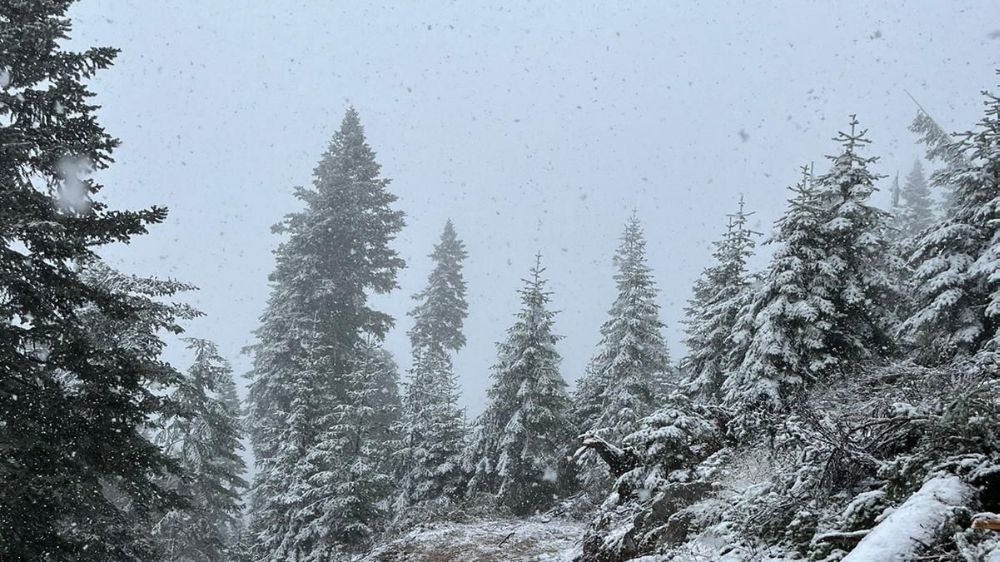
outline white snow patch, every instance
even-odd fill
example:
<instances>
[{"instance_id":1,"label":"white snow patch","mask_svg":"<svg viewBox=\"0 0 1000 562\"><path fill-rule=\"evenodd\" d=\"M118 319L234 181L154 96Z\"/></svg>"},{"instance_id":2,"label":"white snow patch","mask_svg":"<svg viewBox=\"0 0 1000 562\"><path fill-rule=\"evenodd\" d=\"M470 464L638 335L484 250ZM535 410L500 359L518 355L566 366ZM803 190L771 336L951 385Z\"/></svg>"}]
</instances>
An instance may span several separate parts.
<instances>
[{"instance_id":1,"label":"white snow patch","mask_svg":"<svg viewBox=\"0 0 1000 562\"><path fill-rule=\"evenodd\" d=\"M473 560L487 562L571 562L580 552L580 542L584 534L585 524L581 522L543 517L534 517L527 519L498 519L480 520L466 523L444 522L422 525L405 534L378 545L368 554L360 558L355 562L461 562Z\"/></svg>"}]
</instances>

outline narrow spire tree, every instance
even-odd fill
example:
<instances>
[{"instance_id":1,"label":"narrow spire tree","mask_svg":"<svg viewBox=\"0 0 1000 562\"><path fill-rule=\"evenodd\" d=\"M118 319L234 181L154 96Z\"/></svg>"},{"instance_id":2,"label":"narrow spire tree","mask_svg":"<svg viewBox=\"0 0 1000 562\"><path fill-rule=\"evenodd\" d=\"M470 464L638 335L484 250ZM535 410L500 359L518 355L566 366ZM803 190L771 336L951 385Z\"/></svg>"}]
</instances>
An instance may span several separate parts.
<instances>
[{"instance_id":1,"label":"narrow spire tree","mask_svg":"<svg viewBox=\"0 0 1000 562\"><path fill-rule=\"evenodd\" d=\"M464 244L458 238L451 220L447 220L440 241L435 246L430 256L434 263L434 268L429 276L426 288L413 296L419 302L409 314L414 320L414 326L408 333L415 354L430 347L436 347L448 351L457 351L465 345L465 337L462 331L464 320L468 316L466 298L467 287L462 272L462 264L467 255Z\"/></svg>"},{"instance_id":2,"label":"narrow spire tree","mask_svg":"<svg viewBox=\"0 0 1000 562\"><path fill-rule=\"evenodd\" d=\"M531 513L551 505L553 498L567 484L561 470L565 460L564 450L572 434L567 418L569 405L565 382L559 373L560 356L554 347L560 338L552 333L555 313L547 309L550 293L546 292L539 255L529 277L520 291L522 307L504 342L498 345L499 356L492 373L493 383L488 393L490 403L477 421L476 434L468 459L474 465L470 491L494 494L499 504L519 514Z\"/></svg>"},{"instance_id":3,"label":"narrow spire tree","mask_svg":"<svg viewBox=\"0 0 1000 562\"><path fill-rule=\"evenodd\" d=\"M933 202L931 198L931 193L920 160L915 160L912 168L900 192L899 227L901 231L901 236L905 239L911 239L922 233L933 224L934 220Z\"/></svg>"},{"instance_id":4,"label":"narrow spire tree","mask_svg":"<svg viewBox=\"0 0 1000 562\"><path fill-rule=\"evenodd\" d=\"M229 552L235 547L240 533L242 504L240 495L246 484L241 477L246 468L240 455L242 434L239 425L239 412L232 372L227 362L219 356L216 346L210 341L190 338L186 340L195 355L193 364L170 396L180 413L169 419L156 438L156 442L179 463L183 471L181 475L170 478L165 486L188 500L188 506L166 512L154 526L154 535L165 561L186 561L223 562L229 560Z\"/></svg>"},{"instance_id":5,"label":"narrow spire tree","mask_svg":"<svg viewBox=\"0 0 1000 562\"><path fill-rule=\"evenodd\" d=\"M405 506L438 498L458 499L463 491L462 455L465 447L465 429L464 414L458 405L458 388L449 354L460 349L466 342L461 328L467 315L466 286L462 272L462 263L467 254L449 219L445 225L440 241L430 255L434 263L426 288L413 297L419 302L410 313L415 320L413 329L409 331L413 360L413 365L405 399L404 425L403 475L399 501Z\"/></svg>"},{"instance_id":6,"label":"narrow spire tree","mask_svg":"<svg viewBox=\"0 0 1000 562\"><path fill-rule=\"evenodd\" d=\"M670 359L662 333L664 325L659 316L658 291L646 260L644 235L638 218L634 213L628 220L615 257L617 296L601 329L601 341L574 398L574 416L581 429L598 433L606 439L617 440L638 429L638 422L656 408L659 391L664 389L670 368Z\"/></svg>"},{"instance_id":7,"label":"narrow spire tree","mask_svg":"<svg viewBox=\"0 0 1000 562\"><path fill-rule=\"evenodd\" d=\"M368 340L381 341L394 319L368 306L368 294L389 292L396 287L396 273L405 263L389 245L403 226L403 214L391 208L397 197L388 191L389 180L381 177L374 151L368 146L357 112L351 107L313 174L312 188L298 188L295 195L305 203L305 210L288 215L274 230L288 235L276 252L276 267L271 276L272 291L258 331L248 400L249 429L258 469L250 496L253 555L256 561L303 560L313 556L315 547L324 552L335 539L315 534L316 488L331 490L330 482L320 482L309 470L325 470L327 462L304 463L304 458L315 458L317 442L338 418L330 417L350 403L358 389L358 366L369 359Z\"/></svg>"},{"instance_id":8,"label":"narrow spire tree","mask_svg":"<svg viewBox=\"0 0 1000 562\"><path fill-rule=\"evenodd\" d=\"M741 195L738 212L729 216L728 228L722 239L715 243L714 262L695 283L692 297L686 310L686 330L689 353L684 362L690 390L693 394L709 401L718 401L725 378L733 368L729 351L733 347L731 339L739 313L749 302L752 297L750 276L747 267L747 260L752 256L755 245L754 237L760 235L750 229L747 223L752 213L744 211L744 202Z\"/></svg>"}]
</instances>

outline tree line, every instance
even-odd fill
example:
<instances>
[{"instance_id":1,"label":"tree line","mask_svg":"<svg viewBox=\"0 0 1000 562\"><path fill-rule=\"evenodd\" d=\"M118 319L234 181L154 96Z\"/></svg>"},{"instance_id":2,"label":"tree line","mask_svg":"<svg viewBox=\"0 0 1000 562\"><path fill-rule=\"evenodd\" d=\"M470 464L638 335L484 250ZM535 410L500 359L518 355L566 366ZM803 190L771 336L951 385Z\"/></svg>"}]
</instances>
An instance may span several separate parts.
<instances>
[{"instance_id":1,"label":"tree line","mask_svg":"<svg viewBox=\"0 0 1000 562\"><path fill-rule=\"evenodd\" d=\"M747 264L757 241L741 201L714 249L713 262L696 282L685 320L690 353L675 365L663 339L656 285L647 262L644 233L636 215L628 220L614 259L617 295L600 330L600 343L573 394L560 373L557 330L540 255L519 289L521 305L497 350L487 408L472 424L466 424L452 362L466 342L462 329L468 310L462 265L468 255L450 220L430 255L434 266L411 312L411 368L404 384L395 361L381 345L395 319L371 306L369 296L398 290L397 273L406 265L391 245L406 223L352 107L314 169L312 185L295 190L303 208L282 218L267 304L255 334L248 399L239 405L230 367L207 339L187 339L195 360L183 373L162 360L162 335L201 313L172 299L193 288L179 281L122 275L101 262L99 248L140 236L167 216L165 208L116 211L94 196L103 188L89 173L109 166L118 141L100 126L86 80L113 63L114 48L66 51L68 0L48 0L1 7L0 130L0 431L0 549L13 560L332 560L362 550L392 524L444 507L502 510L521 515L557 508L569 500L591 507L639 466L670 466L679 459L703 458L709 448L673 450L678 434L698 433L697 443L722 442L706 421L723 412L725 438L746 443L781 437L781 424L812 389L856 375L861 366L888 360L938 368L994 352L997 338L1000 161L1000 99L986 93L986 113L978 128L953 140L923 113L914 124L937 168L927 180L918 166L894 192L892 210L881 210L869 201L881 178L873 172L867 134L852 117L823 173L804 166L773 236L774 254L763 272L751 272ZM577 451L578 437L629 457L630 470L611 475L596 458ZM251 484L244 482L239 440L248 435L257 468ZM943 214L933 213L929 183L948 194Z\"/></svg>"}]
</instances>

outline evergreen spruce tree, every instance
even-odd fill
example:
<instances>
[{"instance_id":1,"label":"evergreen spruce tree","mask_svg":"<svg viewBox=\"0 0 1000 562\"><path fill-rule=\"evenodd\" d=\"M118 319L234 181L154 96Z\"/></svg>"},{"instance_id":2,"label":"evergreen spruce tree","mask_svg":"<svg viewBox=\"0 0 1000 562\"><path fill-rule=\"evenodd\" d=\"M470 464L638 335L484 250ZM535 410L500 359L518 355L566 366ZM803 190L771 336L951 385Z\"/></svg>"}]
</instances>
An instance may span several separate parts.
<instances>
[{"instance_id":1,"label":"evergreen spruce tree","mask_svg":"<svg viewBox=\"0 0 1000 562\"><path fill-rule=\"evenodd\" d=\"M659 306L656 301L658 291L646 261L644 236L638 217L634 213L628 221L615 257L617 296L609 311L609 317L601 327L601 340L573 399L573 415L575 423L583 430L595 433L608 440L617 441L636 430L640 420L656 408L660 394L664 390L670 369L670 358L661 332L664 326L659 316ZM587 461L581 476L586 487L596 490L606 478L606 470L596 462Z\"/></svg>"},{"instance_id":2,"label":"evergreen spruce tree","mask_svg":"<svg viewBox=\"0 0 1000 562\"><path fill-rule=\"evenodd\" d=\"M729 217L728 228L722 239L715 243L714 262L695 283L692 297L686 310L686 330L689 353L684 362L689 389L695 395L712 402L719 401L724 380L734 367L729 351L732 347L731 339L739 313L752 299L751 278L747 268L747 260L752 256L755 245L754 237L759 235L746 225L752 213L745 212L743 200L741 196L738 211Z\"/></svg>"},{"instance_id":3,"label":"evergreen spruce tree","mask_svg":"<svg viewBox=\"0 0 1000 562\"><path fill-rule=\"evenodd\" d=\"M461 348L465 342L462 326L467 315L466 286L462 273L462 262L467 254L449 219L446 224L441 239L430 256L435 264L426 288L414 296L418 303L410 314L415 320L413 329L409 332L413 357L413 365L405 399L404 416L404 449L401 453L404 466L400 500L404 506L440 498L458 500L463 492L462 456L465 444L464 412L458 406L459 393L449 354Z\"/></svg>"},{"instance_id":4,"label":"evergreen spruce tree","mask_svg":"<svg viewBox=\"0 0 1000 562\"><path fill-rule=\"evenodd\" d=\"M355 379L370 376L357 366L370 363L370 340L380 341L394 321L389 315L371 308L367 303L369 293L385 293L396 288L396 273L405 263L389 245L403 226L403 214L390 207L397 198L388 191L389 180L381 177L374 153L368 145L356 111L351 107L313 174L312 188L299 188L295 195L305 203L305 210L288 215L274 230L288 235L276 252L276 267L271 276L272 291L258 329L248 403L249 432L258 468L250 498L252 553L256 561L303 560L318 555L339 539L364 535L317 528L315 506L334 498L317 498L321 490L333 490L333 483L318 478L337 459L317 459L319 443L333 440L329 433L351 415L345 411L365 385ZM339 472L332 475L349 483L352 474ZM367 441L377 439L377 433L363 433ZM374 441L356 445L379 448Z\"/></svg>"},{"instance_id":5,"label":"evergreen spruce tree","mask_svg":"<svg viewBox=\"0 0 1000 562\"><path fill-rule=\"evenodd\" d=\"M868 167L876 161L876 157L864 158L858 151L870 142L866 137L866 130L858 130L856 116L851 116L851 133L840 132L837 139L843 147L840 154L828 157L831 161L831 169L817 180L817 195L826 215L821 233L827 246L827 254L818 264L811 292L822 306L832 306L834 322L825 336L826 348L832 352L835 365L844 366L876 356L890 356L896 349L892 335L899 322L894 313L902 291L900 285L902 261L892 253L887 239L891 215L869 203L877 178Z\"/></svg>"},{"instance_id":6,"label":"evergreen spruce tree","mask_svg":"<svg viewBox=\"0 0 1000 562\"><path fill-rule=\"evenodd\" d=\"M1000 277L1000 214L1000 204L1000 99L986 92L986 112L977 129L966 133L948 146L947 153L955 155L959 163L947 169L934 181L955 186L954 201L938 227L928 232L919 240L911 261L915 268L913 278L917 303L915 312L902 324L901 332L923 360L933 363L946 361L958 355L974 353L985 347L994 348L996 344L1000 298L997 282Z\"/></svg>"},{"instance_id":7,"label":"evergreen spruce tree","mask_svg":"<svg viewBox=\"0 0 1000 562\"><path fill-rule=\"evenodd\" d=\"M325 427L303 461L294 469L304 483L302 500L294 514L298 527L296 539L310 548L298 551L302 562L323 562L340 559L368 544L388 516L389 501L395 485L393 455L400 447L399 425L401 408L398 391L398 368L388 353L370 342L358 356L353 371L349 373L349 389L346 398L320 420Z\"/></svg>"},{"instance_id":8,"label":"evergreen spruce tree","mask_svg":"<svg viewBox=\"0 0 1000 562\"><path fill-rule=\"evenodd\" d=\"M740 431L754 429L766 423L770 413L787 410L788 400L818 371L833 361L824 345L823 334L833 324L829 308L820 305L810 293L818 263L826 257L826 246L820 234L825 217L810 168L803 166L801 181L792 188L793 196L783 217L777 221L775 235L767 242L778 244L762 283L749 304L740 311L731 339L733 344L728 360L737 367L723 382L722 390L725 403L736 411L735 427Z\"/></svg>"},{"instance_id":9,"label":"evergreen spruce tree","mask_svg":"<svg viewBox=\"0 0 1000 562\"><path fill-rule=\"evenodd\" d=\"M739 409L738 424L752 426L764 421L767 415L788 410L789 398L813 381L826 379L864 360L893 353L894 347L890 335L895 326L894 308L898 297L898 262L891 256L885 237L889 215L868 203L876 178L867 167L876 159L859 156L858 149L869 142L852 115L851 132L838 134L843 150L831 158L831 170L813 181L805 174L785 216L779 223L775 239L782 244L775 254L761 290L744 313L733 341L743 357L735 375L725 382L727 402Z\"/></svg>"},{"instance_id":10,"label":"evergreen spruce tree","mask_svg":"<svg viewBox=\"0 0 1000 562\"><path fill-rule=\"evenodd\" d=\"M404 412L404 443L405 471L401 487L401 501L405 506L433 500L457 501L463 496L465 476L462 463L465 446L465 433L464 412L458 407L459 391L448 354L438 347L430 347L421 353L416 360L407 389Z\"/></svg>"},{"instance_id":11,"label":"evergreen spruce tree","mask_svg":"<svg viewBox=\"0 0 1000 562\"><path fill-rule=\"evenodd\" d=\"M567 420L569 405L565 382L558 372L560 357L554 346L560 338L552 333L555 313L548 310L549 295L542 277L543 270L539 255L521 292L522 307L504 342L498 345L499 356L492 373L493 383L488 392L489 404L478 420L474 441L468 460L474 465L470 491L492 494L499 504L518 514L528 514L547 507L567 483L561 469L564 465L566 444L573 434Z\"/></svg>"},{"instance_id":12,"label":"evergreen spruce tree","mask_svg":"<svg viewBox=\"0 0 1000 562\"><path fill-rule=\"evenodd\" d=\"M430 256L434 263L434 268L429 276L426 288L413 297L419 302L409 314L414 318L414 326L409 332L412 347L415 354L432 347L448 351L457 351L466 344L462 329L464 321L468 314L466 299L467 288L462 272L462 263L467 256L463 242L458 238L451 220L447 220L440 241L435 246Z\"/></svg>"},{"instance_id":13,"label":"evergreen spruce tree","mask_svg":"<svg viewBox=\"0 0 1000 562\"><path fill-rule=\"evenodd\" d=\"M242 434L239 425L239 407L231 369L226 361L219 356L216 346L206 339L187 339L188 347L195 352L194 363L172 393L171 398L179 413L168 420L155 440L167 453L178 460L183 471L181 475L170 478L165 486L187 499L188 506L167 511L154 526L154 536L164 560L180 562L227 562L240 537L242 504L240 495L246 485L241 476L246 468L240 455Z\"/></svg>"},{"instance_id":14,"label":"evergreen spruce tree","mask_svg":"<svg viewBox=\"0 0 1000 562\"><path fill-rule=\"evenodd\" d=\"M107 168L118 143L97 121L93 96L85 84L97 71L110 67L117 51L104 47L79 52L63 50L69 39L68 0L0 3L0 189L0 438L4 450L0 464L0 560L135 560L149 557L152 549L133 519L170 504L155 479L174 464L143 435L148 420L164 411L165 401L150 392L151 386L174 383L178 374L158 357L162 345L154 330L146 334L152 345L128 346L117 340L97 342L87 318L99 317L117 323L140 317L135 294L87 281L80 266L92 260L99 247L144 234L148 225L163 221L167 211L156 207L137 212L113 210L93 195L102 189L87 173ZM172 318L149 318L158 328L174 324Z\"/></svg>"}]
</instances>

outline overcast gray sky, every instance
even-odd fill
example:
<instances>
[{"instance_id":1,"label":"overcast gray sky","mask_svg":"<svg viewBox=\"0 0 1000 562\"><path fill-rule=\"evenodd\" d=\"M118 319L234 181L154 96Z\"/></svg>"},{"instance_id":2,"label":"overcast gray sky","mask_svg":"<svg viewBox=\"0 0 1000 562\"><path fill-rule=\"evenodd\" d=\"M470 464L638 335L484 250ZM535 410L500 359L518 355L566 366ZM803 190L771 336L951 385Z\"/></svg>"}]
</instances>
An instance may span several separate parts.
<instances>
[{"instance_id":1,"label":"overcast gray sky","mask_svg":"<svg viewBox=\"0 0 1000 562\"><path fill-rule=\"evenodd\" d=\"M906 128L916 111L903 89L911 91L947 129L965 130L981 116L981 91L1000 83L1000 2L781 2L766 8L762 2L506 2L400 2L394 5L363 2L165 1L83 0L70 11L75 23L73 46L108 45L123 49L116 65L93 82L103 122L124 143L104 177L107 198L119 207L169 206L170 219L134 243L107 254L126 271L173 276L202 288L191 300L208 315L190 324L189 335L215 339L241 375L249 364L242 354L265 303L276 238L268 228L298 206L291 189L306 182L349 103L357 108L408 224L395 246L409 263L398 279L403 289L378 301L399 320L386 345L406 367L409 296L421 288L431 265L426 257L449 216L469 248L466 275L470 291L469 343L455 362L471 416L482 408L495 350L517 307L516 291L537 250L543 252L562 335L563 373L570 382L580 375L599 337L598 329L614 296L611 258L624 222L634 207L646 225L650 261L659 283L668 339L675 359L683 355L681 309L741 192L766 233L784 208L787 186L797 179L796 167L837 151L832 138L854 112L870 131L871 154L883 157L876 167L883 174L905 173L921 151ZM187 355L173 347L168 357L184 365Z\"/></svg>"}]
</instances>

